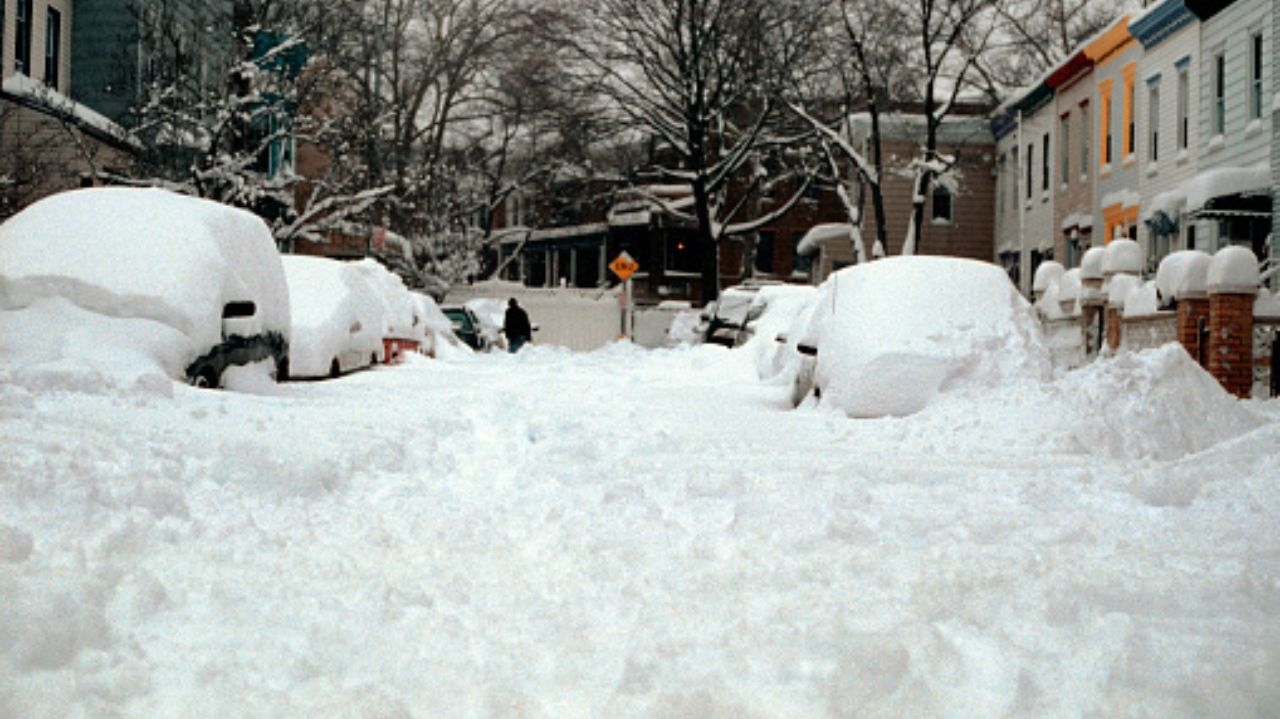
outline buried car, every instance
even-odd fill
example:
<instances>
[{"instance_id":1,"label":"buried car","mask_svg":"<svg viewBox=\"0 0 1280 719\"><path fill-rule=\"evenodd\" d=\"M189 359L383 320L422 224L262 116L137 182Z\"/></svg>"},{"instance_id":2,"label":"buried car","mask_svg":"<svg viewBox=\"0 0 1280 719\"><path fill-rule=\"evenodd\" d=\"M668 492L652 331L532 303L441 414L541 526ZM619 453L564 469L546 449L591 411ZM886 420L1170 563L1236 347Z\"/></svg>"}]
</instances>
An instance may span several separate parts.
<instances>
[{"instance_id":1,"label":"buried car","mask_svg":"<svg viewBox=\"0 0 1280 719\"><path fill-rule=\"evenodd\" d=\"M200 386L219 387L228 368L251 365L281 379L288 371L290 330L289 296L282 265L269 229L261 219L243 210L158 189L128 188L90 188L61 193L39 200L0 225L0 306L6 325L21 327L42 326L49 336L5 343L6 360L24 372L75 373L91 384L118 370L140 376L157 373ZM120 369L120 358L129 357L128 368Z\"/></svg>"},{"instance_id":2,"label":"buried car","mask_svg":"<svg viewBox=\"0 0 1280 719\"><path fill-rule=\"evenodd\" d=\"M1017 291L1001 268L979 261L948 257L911 256L888 258L839 270L822 283L807 328L796 345L802 361L793 381L792 402L798 405L810 394L854 417L902 416L922 410L936 395L966 384L988 385L1025 378L1046 379L1051 366L1029 303Z\"/></svg>"},{"instance_id":3,"label":"buried car","mask_svg":"<svg viewBox=\"0 0 1280 719\"><path fill-rule=\"evenodd\" d=\"M384 307L380 296L363 272L351 263L320 257L287 255L282 257L291 299L292 325L291 376L298 379L333 377L367 367L377 362L383 351L382 327Z\"/></svg>"}]
</instances>

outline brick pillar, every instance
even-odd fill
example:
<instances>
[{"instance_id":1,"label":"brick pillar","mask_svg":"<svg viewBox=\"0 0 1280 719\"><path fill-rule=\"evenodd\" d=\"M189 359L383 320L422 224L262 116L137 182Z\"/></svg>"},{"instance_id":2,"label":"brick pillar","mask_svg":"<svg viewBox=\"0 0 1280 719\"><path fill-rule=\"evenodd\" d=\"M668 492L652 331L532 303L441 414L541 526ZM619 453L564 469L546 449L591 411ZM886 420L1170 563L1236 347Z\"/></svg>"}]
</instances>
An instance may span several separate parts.
<instances>
[{"instance_id":1,"label":"brick pillar","mask_svg":"<svg viewBox=\"0 0 1280 719\"><path fill-rule=\"evenodd\" d=\"M1098 353L1105 340L1105 307L1101 294L1102 279L1083 278L1080 300L1080 324L1086 357L1090 357Z\"/></svg>"},{"instance_id":2,"label":"brick pillar","mask_svg":"<svg viewBox=\"0 0 1280 719\"><path fill-rule=\"evenodd\" d=\"M1203 323L1207 324L1210 310L1210 305L1208 297L1185 297L1177 300L1176 317L1177 337L1180 344L1185 348L1189 355L1199 363L1207 370L1208 356L1207 347L1202 347L1200 333L1200 329Z\"/></svg>"},{"instance_id":3,"label":"brick pillar","mask_svg":"<svg viewBox=\"0 0 1280 719\"><path fill-rule=\"evenodd\" d=\"M1108 347L1113 354L1119 350L1122 339L1122 315L1119 309L1109 304L1106 308L1105 313L1105 319L1106 341Z\"/></svg>"},{"instance_id":4,"label":"brick pillar","mask_svg":"<svg viewBox=\"0 0 1280 719\"><path fill-rule=\"evenodd\" d=\"M1225 390L1242 399L1251 396L1253 380L1253 310L1255 302L1255 294L1221 292L1211 294L1209 300L1209 372L1221 383Z\"/></svg>"}]
</instances>

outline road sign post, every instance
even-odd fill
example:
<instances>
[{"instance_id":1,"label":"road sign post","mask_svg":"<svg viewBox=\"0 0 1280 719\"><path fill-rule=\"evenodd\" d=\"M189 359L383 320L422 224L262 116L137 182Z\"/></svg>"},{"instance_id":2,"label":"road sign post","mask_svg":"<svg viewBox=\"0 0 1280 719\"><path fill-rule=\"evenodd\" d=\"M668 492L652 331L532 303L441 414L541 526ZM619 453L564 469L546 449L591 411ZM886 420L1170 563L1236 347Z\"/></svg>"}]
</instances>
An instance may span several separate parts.
<instances>
[{"instance_id":1,"label":"road sign post","mask_svg":"<svg viewBox=\"0 0 1280 719\"><path fill-rule=\"evenodd\" d=\"M639 263L624 250L609 264L609 268L623 283L625 301L623 323L623 337L629 340L633 338L634 306L632 276L639 268Z\"/></svg>"}]
</instances>

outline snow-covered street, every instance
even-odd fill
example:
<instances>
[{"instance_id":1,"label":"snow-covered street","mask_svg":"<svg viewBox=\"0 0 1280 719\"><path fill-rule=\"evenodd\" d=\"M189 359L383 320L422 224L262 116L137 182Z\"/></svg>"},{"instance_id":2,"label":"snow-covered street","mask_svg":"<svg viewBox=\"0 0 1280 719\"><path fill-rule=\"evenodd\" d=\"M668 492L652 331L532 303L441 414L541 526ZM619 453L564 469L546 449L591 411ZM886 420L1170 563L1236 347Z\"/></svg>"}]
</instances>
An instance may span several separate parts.
<instances>
[{"instance_id":1,"label":"snow-covered street","mask_svg":"<svg viewBox=\"0 0 1280 719\"><path fill-rule=\"evenodd\" d=\"M786 409L787 387L760 383L745 352L707 346L650 352L618 344L588 355L548 349L383 367L328 382L287 384L257 395L196 390L159 381L94 393L0 381L0 717L677 717L1265 717L1280 701L1280 404L1231 400L1191 373L1176 348L1104 361L1053 383L947 395L914 417L856 421L824 408Z\"/></svg>"}]
</instances>

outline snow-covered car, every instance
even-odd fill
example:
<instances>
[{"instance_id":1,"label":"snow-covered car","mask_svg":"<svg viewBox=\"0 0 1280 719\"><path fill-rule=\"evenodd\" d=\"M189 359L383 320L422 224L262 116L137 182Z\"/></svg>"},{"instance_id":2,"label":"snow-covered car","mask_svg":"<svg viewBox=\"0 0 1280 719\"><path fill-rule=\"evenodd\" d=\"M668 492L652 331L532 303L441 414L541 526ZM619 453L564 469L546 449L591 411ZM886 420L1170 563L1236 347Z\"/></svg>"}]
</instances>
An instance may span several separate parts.
<instances>
[{"instance_id":1,"label":"snow-covered car","mask_svg":"<svg viewBox=\"0 0 1280 719\"><path fill-rule=\"evenodd\" d=\"M776 376L783 372L794 353L794 348L797 341L795 325L802 319L807 320L817 296L817 288L810 285L781 284L760 287L747 313L747 321L741 333L741 349L752 353L759 377L765 379Z\"/></svg>"},{"instance_id":2,"label":"snow-covered car","mask_svg":"<svg viewBox=\"0 0 1280 719\"><path fill-rule=\"evenodd\" d=\"M382 329L384 305L380 294L353 263L320 257L285 255L282 259L289 289L292 317L291 376L297 379L335 377L370 366L378 361L383 351Z\"/></svg>"},{"instance_id":3,"label":"snow-covered car","mask_svg":"<svg viewBox=\"0 0 1280 719\"><path fill-rule=\"evenodd\" d=\"M703 332L703 342L731 347L739 346L748 340L751 335L750 326L763 310L763 306L754 303L763 285L753 284L745 284L726 288L720 293L714 304L709 304L703 313L706 323Z\"/></svg>"},{"instance_id":4,"label":"snow-covered car","mask_svg":"<svg viewBox=\"0 0 1280 719\"><path fill-rule=\"evenodd\" d=\"M423 339L425 327L416 311L417 304L400 277L375 260L366 258L352 264L375 290L382 301L383 311L380 328L383 346L380 361L390 363L398 361L404 352L417 351Z\"/></svg>"},{"instance_id":5,"label":"snow-covered car","mask_svg":"<svg viewBox=\"0 0 1280 719\"><path fill-rule=\"evenodd\" d=\"M911 256L884 259L839 270L821 284L809 324L797 347L803 363L794 380L792 399L798 405L810 392L853 417L902 416L920 411L939 393L967 384L991 385L1020 378L1046 378L1050 365L1031 306L1018 292L1002 269L989 263L951 257Z\"/></svg>"},{"instance_id":6,"label":"snow-covered car","mask_svg":"<svg viewBox=\"0 0 1280 719\"><path fill-rule=\"evenodd\" d=\"M0 225L0 310L21 315L8 318L20 326L37 314L50 319L46 332L63 334L57 342L41 337L42 350L24 357L25 367L74 366L77 372L102 373L105 366L127 356L134 376L156 372L200 386L218 387L229 367L250 366L283 379L289 367L290 321L289 296L282 265L269 229L261 219L245 211L159 189L97 188L64 192L38 201Z\"/></svg>"}]
</instances>

